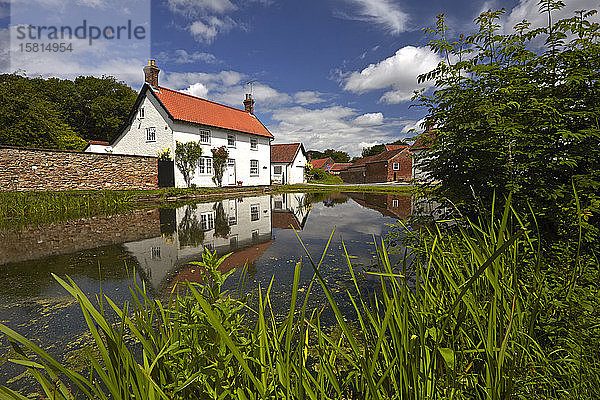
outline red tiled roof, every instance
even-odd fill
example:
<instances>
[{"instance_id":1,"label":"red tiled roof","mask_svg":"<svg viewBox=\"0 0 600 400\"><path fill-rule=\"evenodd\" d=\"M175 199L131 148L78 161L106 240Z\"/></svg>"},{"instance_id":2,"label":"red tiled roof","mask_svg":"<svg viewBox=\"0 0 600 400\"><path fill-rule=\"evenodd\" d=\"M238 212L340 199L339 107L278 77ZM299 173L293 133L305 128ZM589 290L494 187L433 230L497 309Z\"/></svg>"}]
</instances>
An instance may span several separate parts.
<instances>
[{"instance_id":1,"label":"red tiled roof","mask_svg":"<svg viewBox=\"0 0 600 400\"><path fill-rule=\"evenodd\" d=\"M434 140L435 140L436 136L436 132L432 130L427 130L422 134L418 136L416 140L411 147L412 150L418 150L431 148Z\"/></svg>"},{"instance_id":2,"label":"red tiled roof","mask_svg":"<svg viewBox=\"0 0 600 400\"><path fill-rule=\"evenodd\" d=\"M272 228L287 229L292 229L292 227L297 230L302 230L300 224L295 215L291 212L287 211L283 212L278 211L276 212L272 212L272 217L271 224Z\"/></svg>"},{"instance_id":3,"label":"red tiled roof","mask_svg":"<svg viewBox=\"0 0 600 400\"><path fill-rule=\"evenodd\" d=\"M331 171L335 171L336 172L348 169L348 167L352 165L352 163L334 163L331 168Z\"/></svg>"},{"instance_id":4,"label":"red tiled roof","mask_svg":"<svg viewBox=\"0 0 600 400\"><path fill-rule=\"evenodd\" d=\"M330 164L330 165L334 164L333 159L332 160L329 156L328 158L325 158L311 161L311 164L313 168L323 168L326 164Z\"/></svg>"},{"instance_id":5,"label":"red tiled roof","mask_svg":"<svg viewBox=\"0 0 600 400\"><path fill-rule=\"evenodd\" d=\"M301 145L300 143L292 143L290 144L275 144L271 145L271 163L289 163L293 162L296 155Z\"/></svg>"},{"instance_id":6,"label":"red tiled roof","mask_svg":"<svg viewBox=\"0 0 600 400\"><path fill-rule=\"evenodd\" d=\"M387 144L385 146L387 151L402 149L409 147L409 145L388 144Z\"/></svg>"},{"instance_id":7,"label":"red tiled roof","mask_svg":"<svg viewBox=\"0 0 600 400\"><path fill-rule=\"evenodd\" d=\"M173 118L177 120L222 128L272 138L274 137L261 122L253 115L243 110L210 101L162 87L158 90L154 90L154 92Z\"/></svg>"},{"instance_id":8,"label":"red tiled roof","mask_svg":"<svg viewBox=\"0 0 600 400\"><path fill-rule=\"evenodd\" d=\"M244 249L234 252L222 262L218 269L220 272L225 273L235 268L242 268L247 263L251 263L255 261L273 244L274 240L270 240L260 244L256 244ZM178 272L173 278L168 286L169 293L177 282L183 282L187 281L192 282L202 282L202 274L200 270L201 267L193 265L189 265Z\"/></svg>"},{"instance_id":9,"label":"red tiled roof","mask_svg":"<svg viewBox=\"0 0 600 400\"><path fill-rule=\"evenodd\" d=\"M102 141L90 140L88 143L91 145L98 145L109 146L110 144L110 143L106 141Z\"/></svg>"},{"instance_id":10,"label":"red tiled roof","mask_svg":"<svg viewBox=\"0 0 600 400\"><path fill-rule=\"evenodd\" d=\"M377 155L367 157L360 159L353 163L350 167L357 167L365 165L365 164L378 162L387 161L391 159L397 155L407 150L406 148L404 149L400 149L388 151L385 151Z\"/></svg>"}]
</instances>

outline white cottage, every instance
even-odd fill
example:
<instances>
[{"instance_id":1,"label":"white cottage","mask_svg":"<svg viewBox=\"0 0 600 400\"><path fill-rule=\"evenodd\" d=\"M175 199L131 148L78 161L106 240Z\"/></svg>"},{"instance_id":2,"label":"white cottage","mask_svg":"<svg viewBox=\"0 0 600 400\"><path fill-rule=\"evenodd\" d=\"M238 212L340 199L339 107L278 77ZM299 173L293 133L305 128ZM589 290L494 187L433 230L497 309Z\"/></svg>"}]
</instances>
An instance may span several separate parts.
<instances>
[{"instance_id":1,"label":"white cottage","mask_svg":"<svg viewBox=\"0 0 600 400\"><path fill-rule=\"evenodd\" d=\"M239 109L159 86L158 81L159 69L151 59L148 66L144 67L145 83L140 92L129 118L127 126L109 143L113 154L156 156L161 151L169 149L173 158L176 142L200 142L203 153L191 183L201 187L214 186L211 149L227 145L229 157L223 179L223 185L257 186L270 184L270 149L273 136L254 114L254 101L249 93L244 101L245 110ZM174 179L176 187L185 187L183 176L175 167ZM91 146L85 151L91 151L95 148Z\"/></svg>"},{"instance_id":2,"label":"white cottage","mask_svg":"<svg viewBox=\"0 0 600 400\"><path fill-rule=\"evenodd\" d=\"M307 163L307 154L302 143L292 143L290 144L277 144L271 145L271 172L273 184L293 184L306 182L304 171Z\"/></svg>"}]
</instances>

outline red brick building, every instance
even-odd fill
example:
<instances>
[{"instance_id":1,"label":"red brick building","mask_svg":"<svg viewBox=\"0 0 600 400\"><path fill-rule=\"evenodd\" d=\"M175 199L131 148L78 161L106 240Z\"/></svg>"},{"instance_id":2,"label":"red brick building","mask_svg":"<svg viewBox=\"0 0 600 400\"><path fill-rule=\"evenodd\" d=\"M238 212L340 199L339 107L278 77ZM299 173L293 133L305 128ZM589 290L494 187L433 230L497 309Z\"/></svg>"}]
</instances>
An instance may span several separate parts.
<instances>
[{"instance_id":1,"label":"red brick building","mask_svg":"<svg viewBox=\"0 0 600 400\"><path fill-rule=\"evenodd\" d=\"M340 172L340 176L345 183L367 183L390 182L408 182L412 180L412 158L408 147L394 150L386 151L377 155L363 158L358 160L345 170Z\"/></svg>"}]
</instances>

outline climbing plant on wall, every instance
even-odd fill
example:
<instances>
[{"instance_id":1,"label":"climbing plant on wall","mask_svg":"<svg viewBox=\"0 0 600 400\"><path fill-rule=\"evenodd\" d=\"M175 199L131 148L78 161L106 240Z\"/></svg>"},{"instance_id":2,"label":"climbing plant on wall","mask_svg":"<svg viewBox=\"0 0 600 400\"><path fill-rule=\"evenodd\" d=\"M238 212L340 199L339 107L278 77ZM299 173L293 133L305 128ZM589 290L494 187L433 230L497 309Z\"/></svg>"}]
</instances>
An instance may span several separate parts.
<instances>
[{"instance_id":1,"label":"climbing plant on wall","mask_svg":"<svg viewBox=\"0 0 600 400\"><path fill-rule=\"evenodd\" d=\"M212 179L215 184L220 187L222 186L222 181L224 172L229 154L226 146L220 146L222 147L210 149L213 155L213 170L214 174Z\"/></svg>"}]
</instances>

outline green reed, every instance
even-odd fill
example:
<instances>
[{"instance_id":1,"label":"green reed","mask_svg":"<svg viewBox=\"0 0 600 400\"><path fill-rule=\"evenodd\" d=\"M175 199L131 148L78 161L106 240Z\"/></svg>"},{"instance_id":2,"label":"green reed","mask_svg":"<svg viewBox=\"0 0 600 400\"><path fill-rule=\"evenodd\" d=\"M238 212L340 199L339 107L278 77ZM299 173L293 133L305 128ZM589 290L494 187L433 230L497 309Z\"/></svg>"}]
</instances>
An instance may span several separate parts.
<instances>
[{"instance_id":1,"label":"green reed","mask_svg":"<svg viewBox=\"0 0 600 400\"><path fill-rule=\"evenodd\" d=\"M267 288L260 287L252 302L236 300L221 288L226 278L218 269L224 258L206 252L197 264L204 274L202 282L177 285L167 303L148 298L144 285L131 288L132 300L120 307L106 297L91 301L72 280L54 277L80 304L98 352L88 351L89 371L81 375L61 365L35 344L4 325L0 327L20 356L13 362L26 366L42 387L45 396L50 399L69 399L75 396L98 399L494 399L523 398L594 398L593 385L581 385L574 376L584 368L598 370L592 361L585 361L567 348L553 347L551 351L541 342L538 326L546 291L537 239L508 204L499 219L459 220L449 234L438 227L414 237L412 252L399 266L391 265L384 241L377 245L378 271L370 273L379 277L380 291L364 294L347 251L345 260L355 286L345 294L357 314L357 323L349 323L341 312L327 284L319 271L333 237L333 232L319 261L306 251L308 266L315 274L302 299L299 289L301 263L296 264L289 309L284 320L278 319L270 301L273 279ZM307 304L312 292L320 286L335 317L334 329L325 326L321 318L324 308L310 310ZM25 399L22 395L0 385L0 394L9 399Z\"/></svg>"}]
</instances>

